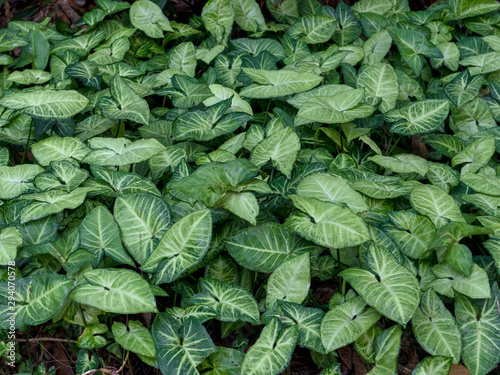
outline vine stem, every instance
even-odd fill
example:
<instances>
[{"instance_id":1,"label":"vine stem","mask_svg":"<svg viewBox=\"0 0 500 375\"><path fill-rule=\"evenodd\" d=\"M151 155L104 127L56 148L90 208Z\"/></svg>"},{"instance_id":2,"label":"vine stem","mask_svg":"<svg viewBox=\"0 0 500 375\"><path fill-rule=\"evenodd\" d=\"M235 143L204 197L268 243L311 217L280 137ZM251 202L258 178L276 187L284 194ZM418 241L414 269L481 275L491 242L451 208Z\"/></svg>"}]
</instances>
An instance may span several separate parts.
<instances>
[{"instance_id":1,"label":"vine stem","mask_svg":"<svg viewBox=\"0 0 500 375\"><path fill-rule=\"evenodd\" d=\"M26 155L28 151L30 141L31 137L32 130L33 124L33 120L30 125L30 127L27 140L26 145L21 161L21 165L25 163L24 162Z\"/></svg>"}]
</instances>

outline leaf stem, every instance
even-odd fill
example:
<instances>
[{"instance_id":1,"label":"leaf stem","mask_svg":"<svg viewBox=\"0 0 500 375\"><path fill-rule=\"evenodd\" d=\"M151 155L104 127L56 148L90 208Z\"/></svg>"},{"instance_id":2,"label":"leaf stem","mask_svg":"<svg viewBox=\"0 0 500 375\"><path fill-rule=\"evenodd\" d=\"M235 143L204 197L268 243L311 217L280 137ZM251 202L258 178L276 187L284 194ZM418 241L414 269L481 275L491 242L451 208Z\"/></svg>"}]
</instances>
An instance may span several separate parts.
<instances>
[{"instance_id":1,"label":"leaf stem","mask_svg":"<svg viewBox=\"0 0 500 375\"><path fill-rule=\"evenodd\" d=\"M30 126L27 140L24 152L22 157L21 164L21 165L25 163L24 162L26 155L28 151L30 141L31 137L31 134L33 125L33 121L32 119Z\"/></svg>"}]
</instances>

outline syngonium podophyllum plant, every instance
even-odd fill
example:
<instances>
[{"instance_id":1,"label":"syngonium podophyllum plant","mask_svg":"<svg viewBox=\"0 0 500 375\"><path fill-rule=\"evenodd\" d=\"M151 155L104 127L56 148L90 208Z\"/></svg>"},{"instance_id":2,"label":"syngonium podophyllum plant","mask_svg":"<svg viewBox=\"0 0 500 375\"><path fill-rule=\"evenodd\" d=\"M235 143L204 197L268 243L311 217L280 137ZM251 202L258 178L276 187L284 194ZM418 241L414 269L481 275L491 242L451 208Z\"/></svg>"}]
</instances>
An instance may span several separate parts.
<instances>
[{"instance_id":1,"label":"syngonium podophyllum plant","mask_svg":"<svg viewBox=\"0 0 500 375\"><path fill-rule=\"evenodd\" d=\"M362 0L350 7L341 2L335 9L312 0L267 0L265 12L275 18L270 23L254 0L211 0L186 23L170 22L160 6L147 0L125 2L97 0L98 7L82 17L83 29L16 20L0 31L1 90L0 107L0 241L2 330L10 328L6 320L14 299L18 333L29 326L62 327L75 334L79 351L76 372L81 373L106 365L96 353L106 349L120 358L128 351L164 374L278 374L286 369L296 348L305 348L324 375L341 371L336 349L349 345L362 357L370 374L395 374L402 336L421 350L415 374L447 374L452 364L464 364L473 375L488 374L500 361L499 269L500 265L500 126L500 3L493 0L453 0L437 3L425 11L410 11L407 0ZM8 265L15 261L15 290L8 288ZM318 284L335 294L328 300L316 300Z\"/></svg>"}]
</instances>

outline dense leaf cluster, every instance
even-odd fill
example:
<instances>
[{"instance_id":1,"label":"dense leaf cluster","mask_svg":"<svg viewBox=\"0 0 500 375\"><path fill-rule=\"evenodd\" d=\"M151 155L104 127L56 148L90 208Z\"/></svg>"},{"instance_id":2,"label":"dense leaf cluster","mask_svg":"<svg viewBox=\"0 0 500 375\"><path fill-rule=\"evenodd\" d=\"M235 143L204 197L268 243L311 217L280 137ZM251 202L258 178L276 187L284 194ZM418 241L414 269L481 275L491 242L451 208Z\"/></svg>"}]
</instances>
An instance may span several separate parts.
<instances>
[{"instance_id":1,"label":"dense leaf cluster","mask_svg":"<svg viewBox=\"0 0 500 375\"><path fill-rule=\"evenodd\" d=\"M16 20L0 31L0 144L0 314L0 353L5 353L9 317L15 301L15 327L21 331L47 322L78 334L78 374L103 366L95 354L102 347L121 358L125 350L165 374L239 374L272 375L285 371L297 346L308 350L322 375L341 373L336 350L349 344L363 357L370 374L395 374L402 336L420 346L420 362L414 374L447 374L452 364L463 363L473 375L487 375L500 361L500 293L498 287L500 263L500 72L500 3L494 0L453 0L438 2L426 11L411 12L407 0L362 0L350 7L341 2L335 9L313 0L267 0L266 7L275 20L268 23L255 0L211 0L187 24L171 21L154 1L138 0L132 3L97 0L98 7L82 17L83 29ZM332 291L326 300L314 298L318 284ZM237 334L243 326L253 333L247 337ZM7 286L15 276L15 291Z\"/></svg>"}]
</instances>

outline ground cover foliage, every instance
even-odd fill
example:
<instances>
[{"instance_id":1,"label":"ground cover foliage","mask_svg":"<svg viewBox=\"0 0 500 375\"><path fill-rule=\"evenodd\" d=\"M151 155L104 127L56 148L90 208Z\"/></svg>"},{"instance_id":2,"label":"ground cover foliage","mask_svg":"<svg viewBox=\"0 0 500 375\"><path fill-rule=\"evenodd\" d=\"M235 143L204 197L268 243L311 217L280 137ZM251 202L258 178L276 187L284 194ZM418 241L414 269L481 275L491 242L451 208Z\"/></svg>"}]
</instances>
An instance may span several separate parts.
<instances>
[{"instance_id":1,"label":"ground cover foliage","mask_svg":"<svg viewBox=\"0 0 500 375\"><path fill-rule=\"evenodd\" d=\"M162 374L277 374L294 371L290 362L294 353L307 353L321 374L349 373L350 368L338 354L347 347L356 352L369 374L396 374L402 341L413 343L419 362L413 374L448 374L452 365L462 363L473 375L490 373L500 361L500 173L498 161L500 141L500 3L492 0L454 0L436 3L426 11L411 11L406 0L362 0L351 7L341 2L335 9L312 0L268 0L265 7L275 20L266 20L258 3L252 0L211 0L185 24L166 17L162 2L97 0L98 7L84 15L78 28L14 20L0 32L0 89L0 265L1 352L6 361L10 314L14 311L17 335L49 336L61 328L65 329L79 374L110 366L110 353L125 373L131 357ZM21 356L17 341L19 373L47 374L54 371Z\"/></svg>"}]
</instances>

